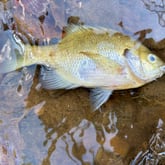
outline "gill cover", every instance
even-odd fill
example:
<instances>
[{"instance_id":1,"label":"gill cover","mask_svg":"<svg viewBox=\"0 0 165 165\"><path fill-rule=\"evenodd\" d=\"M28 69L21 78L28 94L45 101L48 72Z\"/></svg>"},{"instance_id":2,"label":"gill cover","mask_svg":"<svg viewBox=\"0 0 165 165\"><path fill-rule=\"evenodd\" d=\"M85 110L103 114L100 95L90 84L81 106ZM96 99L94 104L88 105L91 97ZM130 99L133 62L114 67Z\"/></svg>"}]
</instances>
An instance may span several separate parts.
<instances>
[{"instance_id":1,"label":"gill cover","mask_svg":"<svg viewBox=\"0 0 165 165\"><path fill-rule=\"evenodd\" d=\"M128 48L125 52L125 55L127 63L131 70L135 75L137 77L143 80L145 80L145 77L141 61L139 56L132 54L134 53L130 50Z\"/></svg>"}]
</instances>

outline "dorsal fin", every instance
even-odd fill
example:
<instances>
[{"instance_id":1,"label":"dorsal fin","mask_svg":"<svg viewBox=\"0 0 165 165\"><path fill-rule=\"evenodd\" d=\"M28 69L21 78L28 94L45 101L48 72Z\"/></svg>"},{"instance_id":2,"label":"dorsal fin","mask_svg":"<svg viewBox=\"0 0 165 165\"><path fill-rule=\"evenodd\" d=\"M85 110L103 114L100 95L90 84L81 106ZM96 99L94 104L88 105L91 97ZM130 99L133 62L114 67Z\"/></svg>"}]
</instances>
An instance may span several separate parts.
<instances>
[{"instance_id":1,"label":"dorsal fin","mask_svg":"<svg viewBox=\"0 0 165 165\"><path fill-rule=\"evenodd\" d=\"M87 28L85 26L81 25L70 24L64 28L64 36L62 37L65 37L69 34L79 31L87 30Z\"/></svg>"},{"instance_id":2,"label":"dorsal fin","mask_svg":"<svg viewBox=\"0 0 165 165\"><path fill-rule=\"evenodd\" d=\"M83 26L81 25L69 24L71 25L68 25L65 29L66 34L69 34L83 29Z\"/></svg>"},{"instance_id":3,"label":"dorsal fin","mask_svg":"<svg viewBox=\"0 0 165 165\"><path fill-rule=\"evenodd\" d=\"M71 24L69 25L68 26L64 28L64 37L68 35L69 34L80 31L92 31L97 34L105 33L109 33L111 35L117 32L114 30L102 27L94 27L87 25L79 25Z\"/></svg>"}]
</instances>

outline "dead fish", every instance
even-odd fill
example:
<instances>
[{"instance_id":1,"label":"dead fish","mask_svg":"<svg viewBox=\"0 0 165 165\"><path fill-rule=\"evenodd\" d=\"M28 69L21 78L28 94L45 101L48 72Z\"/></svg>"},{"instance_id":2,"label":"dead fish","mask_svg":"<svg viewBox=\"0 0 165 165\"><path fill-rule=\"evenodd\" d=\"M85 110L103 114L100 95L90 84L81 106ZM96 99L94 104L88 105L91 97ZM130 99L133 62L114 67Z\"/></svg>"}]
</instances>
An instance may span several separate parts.
<instances>
[{"instance_id":1,"label":"dead fish","mask_svg":"<svg viewBox=\"0 0 165 165\"><path fill-rule=\"evenodd\" d=\"M165 63L148 49L140 43L132 39L132 38L114 30L99 27L98 28L82 25L70 25L66 31L66 35L57 45L41 46L22 45L24 54L22 57L17 60L17 66L14 62L10 68L16 69L25 66L35 64L39 64L50 67L47 70L42 66L40 80L43 87L47 89L70 89L80 87L92 88L90 95L90 99L94 109L98 109L102 104L106 102L114 90L120 90L140 87L162 76L165 71Z\"/></svg>"}]
</instances>

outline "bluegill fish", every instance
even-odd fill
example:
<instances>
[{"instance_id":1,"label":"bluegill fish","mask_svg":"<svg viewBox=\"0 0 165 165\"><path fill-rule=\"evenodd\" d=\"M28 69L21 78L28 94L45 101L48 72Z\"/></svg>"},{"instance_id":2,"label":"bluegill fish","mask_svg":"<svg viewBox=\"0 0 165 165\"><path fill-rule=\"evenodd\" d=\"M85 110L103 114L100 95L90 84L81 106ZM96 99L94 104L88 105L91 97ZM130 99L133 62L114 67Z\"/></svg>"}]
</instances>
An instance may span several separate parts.
<instances>
[{"instance_id":1,"label":"bluegill fish","mask_svg":"<svg viewBox=\"0 0 165 165\"><path fill-rule=\"evenodd\" d=\"M49 66L46 70L43 66L41 72L40 81L43 87L47 89L70 89L80 87L84 87L91 88L90 97L94 109L98 109L102 104L106 102L114 90L137 88L162 76L165 71L165 63L148 49L140 43L121 33L110 29L89 27L90 26L80 26L70 25L66 31L66 35L57 45L41 46L36 46L24 45L24 55L17 60L17 65L9 67L15 69L28 65L39 64Z\"/></svg>"}]
</instances>

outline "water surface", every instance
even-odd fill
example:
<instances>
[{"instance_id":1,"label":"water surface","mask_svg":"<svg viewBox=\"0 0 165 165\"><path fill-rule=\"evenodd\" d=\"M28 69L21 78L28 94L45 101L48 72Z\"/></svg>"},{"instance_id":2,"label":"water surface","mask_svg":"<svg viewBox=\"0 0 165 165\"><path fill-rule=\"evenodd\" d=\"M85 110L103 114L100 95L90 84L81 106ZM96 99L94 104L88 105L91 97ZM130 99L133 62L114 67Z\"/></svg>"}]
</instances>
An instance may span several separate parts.
<instances>
[{"instance_id":1,"label":"water surface","mask_svg":"<svg viewBox=\"0 0 165 165\"><path fill-rule=\"evenodd\" d=\"M32 66L5 74L0 74L0 164L5 165L57 165L108 165L113 164L117 165L158 164L165 164L165 138L164 140L165 128L164 124L165 118L165 91L164 76L156 81L134 90L115 91L109 101L97 111L93 112L91 109L89 99L89 90L83 88L67 91L63 90L57 91L50 91L42 89L38 84L39 66ZM1 38L0 44L1 56L0 60L12 58L17 61L17 53L11 48L12 56L7 48L16 46L21 54L19 38L23 42L37 45L56 44L62 36L62 30L67 23L84 24L95 26L101 26L114 29L138 39L159 56L165 60L165 1L136 0L132 1L116 0L117 1L109 0L67 0L63 1L57 0L52 1L34 0L28 2L24 0L4 0L0 2L0 26L1 34L5 34L9 30L13 30L18 38L14 38L15 45L7 44L6 53L2 53L2 49L7 42L7 38ZM12 37L9 31L8 38Z\"/></svg>"}]
</instances>

